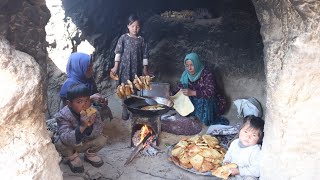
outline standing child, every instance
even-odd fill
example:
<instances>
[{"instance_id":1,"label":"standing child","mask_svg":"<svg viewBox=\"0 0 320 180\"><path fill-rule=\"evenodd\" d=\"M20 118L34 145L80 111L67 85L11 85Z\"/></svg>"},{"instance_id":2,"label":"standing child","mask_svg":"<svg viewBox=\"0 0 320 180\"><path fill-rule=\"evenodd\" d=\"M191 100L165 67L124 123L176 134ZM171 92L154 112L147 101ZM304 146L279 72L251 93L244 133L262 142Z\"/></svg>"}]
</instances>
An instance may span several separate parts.
<instances>
[{"instance_id":1,"label":"standing child","mask_svg":"<svg viewBox=\"0 0 320 180\"><path fill-rule=\"evenodd\" d=\"M58 132L59 136L55 144L57 151L60 152L63 157L66 158L68 164L72 172L76 173L80 173L84 172L84 168L81 160L78 153L85 153L84 160L90 163L95 167L99 167L103 165L103 161L96 153L103 148L106 144L107 138L102 133L104 125L101 119L99 112L97 111L91 115L80 114L81 111L86 110L91 106L90 95L90 89L83 84L79 83L80 84L75 84L70 87L67 92L66 101L67 105L57 113L56 118L58 126Z\"/></svg>"},{"instance_id":2,"label":"standing child","mask_svg":"<svg viewBox=\"0 0 320 180\"><path fill-rule=\"evenodd\" d=\"M139 36L140 28L140 21L136 15L129 16L127 26L129 33L123 34L119 39L115 49L115 62L114 67L109 71L114 75L119 74L119 84L125 83L129 80L133 81L136 73L139 77L143 74L148 76L148 61L147 46L143 37ZM126 108L123 105L123 109L122 118L126 121L129 117L129 115Z\"/></svg>"},{"instance_id":3,"label":"standing child","mask_svg":"<svg viewBox=\"0 0 320 180\"><path fill-rule=\"evenodd\" d=\"M244 122L240 130L239 134L239 138L235 139L231 144L227 152L223 161L226 164L230 163L234 163L238 165L238 168L234 168L230 169L232 173L231 174L232 176L228 179L237 180L255 180L259 179L260 173L259 169L261 145L263 137L264 122L261 118L252 115L245 117Z\"/></svg>"}]
</instances>

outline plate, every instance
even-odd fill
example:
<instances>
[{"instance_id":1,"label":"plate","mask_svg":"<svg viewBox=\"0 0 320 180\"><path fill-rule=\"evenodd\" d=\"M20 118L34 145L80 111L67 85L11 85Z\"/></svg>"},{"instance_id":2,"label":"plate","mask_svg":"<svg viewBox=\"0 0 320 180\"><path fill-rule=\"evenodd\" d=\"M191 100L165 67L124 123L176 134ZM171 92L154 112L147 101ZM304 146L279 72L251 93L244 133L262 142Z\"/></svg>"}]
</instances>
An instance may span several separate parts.
<instances>
[{"instance_id":1,"label":"plate","mask_svg":"<svg viewBox=\"0 0 320 180\"><path fill-rule=\"evenodd\" d=\"M186 168L183 167L176 162L174 161L170 161L174 164L182 169L190 172L196 174L206 176L217 177L213 175L212 175L211 171L205 172L206 173L202 173L198 171L197 171L193 168L190 169ZM167 152L167 157L170 158L174 158L171 154L171 150L173 149L176 144L172 144L174 145L169 146Z\"/></svg>"}]
</instances>

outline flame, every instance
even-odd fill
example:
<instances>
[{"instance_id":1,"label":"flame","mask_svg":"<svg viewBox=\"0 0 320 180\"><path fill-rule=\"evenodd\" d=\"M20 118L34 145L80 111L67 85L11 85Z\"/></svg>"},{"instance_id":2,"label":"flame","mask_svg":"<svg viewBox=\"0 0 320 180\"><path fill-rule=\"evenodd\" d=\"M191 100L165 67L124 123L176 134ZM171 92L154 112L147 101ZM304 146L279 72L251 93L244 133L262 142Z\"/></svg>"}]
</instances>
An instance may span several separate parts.
<instances>
[{"instance_id":1,"label":"flame","mask_svg":"<svg viewBox=\"0 0 320 180\"><path fill-rule=\"evenodd\" d=\"M140 139L139 143L141 143L143 141L144 137L146 137L148 133L151 133L152 135L152 130L146 125L144 125L141 129L140 135Z\"/></svg>"}]
</instances>

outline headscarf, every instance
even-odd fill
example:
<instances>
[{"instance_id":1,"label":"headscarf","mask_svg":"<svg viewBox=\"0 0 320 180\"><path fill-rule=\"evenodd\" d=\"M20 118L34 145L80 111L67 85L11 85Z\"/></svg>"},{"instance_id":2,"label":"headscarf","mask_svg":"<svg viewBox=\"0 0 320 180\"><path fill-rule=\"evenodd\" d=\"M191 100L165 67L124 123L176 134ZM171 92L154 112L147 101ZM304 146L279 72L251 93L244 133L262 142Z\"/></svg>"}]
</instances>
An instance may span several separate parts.
<instances>
[{"instance_id":1,"label":"headscarf","mask_svg":"<svg viewBox=\"0 0 320 180\"><path fill-rule=\"evenodd\" d=\"M70 86L74 84L81 83L85 84L91 91L93 91L94 83L92 78L87 79L85 75L90 63L91 58L88 54L76 52L71 54L68 60L67 66L66 69L67 75L67 79L61 88L60 95L60 97L66 98L67 91Z\"/></svg>"},{"instance_id":2,"label":"headscarf","mask_svg":"<svg viewBox=\"0 0 320 180\"><path fill-rule=\"evenodd\" d=\"M196 53L189 53L191 54L187 54L184 60L185 71L182 74L180 81L182 84L184 88L188 88L189 79L192 83L193 82L199 79L203 69L204 69L204 66L199 57ZM186 62L187 60L191 60L193 64L195 72L192 76L186 68Z\"/></svg>"}]
</instances>

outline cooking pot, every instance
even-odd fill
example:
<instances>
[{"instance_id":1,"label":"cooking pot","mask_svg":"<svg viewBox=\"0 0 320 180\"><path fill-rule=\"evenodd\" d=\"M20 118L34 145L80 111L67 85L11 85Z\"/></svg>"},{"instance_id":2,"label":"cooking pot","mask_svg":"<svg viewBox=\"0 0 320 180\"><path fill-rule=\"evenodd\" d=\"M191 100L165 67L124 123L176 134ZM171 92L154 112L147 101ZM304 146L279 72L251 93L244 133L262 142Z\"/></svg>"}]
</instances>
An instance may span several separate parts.
<instances>
[{"instance_id":1,"label":"cooking pot","mask_svg":"<svg viewBox=\"0 0 320 180\"><path fill-rule=\"evenodd\" d=\"M124 105L126 105L129 111L133 113L133 114L137 114L145 116L148 116L161 115L167 112L173 107L173 103L171 100L164 98L160 97L144 96L145 97L153 99L159 104L163 105L163 108L165 109L153 110L143 110L140 108L147 106L149 106L144 99L134 98L136 97L131 97L125 100L124 101Z\"/></svg>"}]
</instances>

